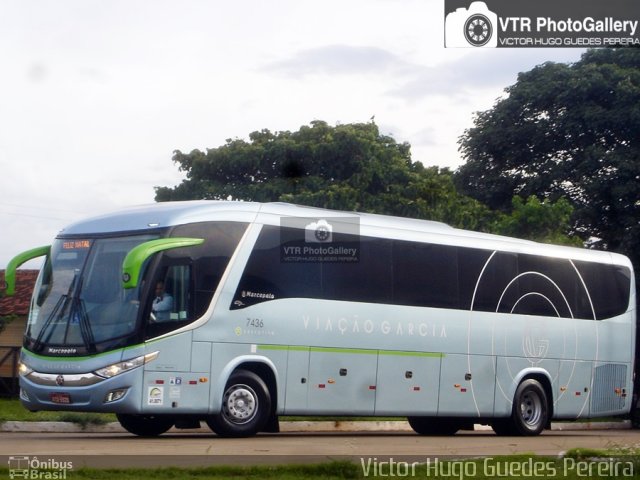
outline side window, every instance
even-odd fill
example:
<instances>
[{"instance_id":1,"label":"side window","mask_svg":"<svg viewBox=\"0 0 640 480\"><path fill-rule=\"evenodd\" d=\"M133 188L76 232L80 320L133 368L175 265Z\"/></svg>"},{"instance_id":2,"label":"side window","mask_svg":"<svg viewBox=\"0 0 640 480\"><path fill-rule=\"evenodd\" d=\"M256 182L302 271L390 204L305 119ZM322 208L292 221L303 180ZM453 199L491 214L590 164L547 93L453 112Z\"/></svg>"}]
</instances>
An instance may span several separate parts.
<instances>
[{"instance_id":1,"label":"side window","mask_svg":"<svg viewBox=\"0 0 640 480\"><path fill-rule=\"evenodd\" d=\"M479 279L473 305L472 310L479 311L509 313L520 297L519 281L515 280L518 274L518 257L516 253L502 252L496 252L486 266Z\"/></svg>"},{"instance_id":2,"label":"side window","mask_svg":"<svg viewBox=\"0 0 640 480\"><path fill-rule=\"evenodd\" d=\"M232 302L231 309L243 308L266 301L287 298L321 298L320 264L307 262L284 262L281 258L281 239L287 235L281 235L280 227L264 225L248 261Z\"/></svg>"},{"instance_id":3,"label":"side window","mask_svg":"<svg viewBox=\"0 0 640 480\"><path fill-rule=\"evenodd\" d=\"M247 227L247 223L231 222L204 222L177 226L171 233L171 237L187 237L202 238L206 240L200 245L191 247L168 250L159 257L152 282L146 289L149 300L143 311L147 325L146 338L151 338L182 327L202 317L210 306L213 296L219 285L231 257L235 251L241 238Z\"/></svg>"},{"instance_id":4,"label":"side window","mask_svg":"<svg viewBox=\"0 0 640 480\"><path fill-rule=\"evenodd\" d=\"M176 227L172 233L174 237L186 237L205 238L205 243L200 246L169 251L164 256L184 264L187 259L191 266L190 275L192 279L193 288L192 292L193 314L194 319L200 317L205 314L217 289L231 257L235 251L239 242L247 227L246 223L232 222L203 222Z\"/></svg>"},{"instance_id":5,"label":"side window","mask_svg":"<svg viewBox=\"0 0 640 480\"><path fill-rule=\"evenodd\" d=\"M456 247L442 245L400 241L393 241L394 286L394 303L398 304L439 308L459 308L458 277L458 256Z\"/></svg>"},{"instance_id":6,"label":"side window","mask_svg":"<svg viewBox=\"0 0 640 480\"><path fill-rule=\"evenodd\" d=\"M160 274L151 286L152 290L149 296L151 302L144 311L148 312L146 337L151 338L181 327L195 320L191 293L192 289L192 266L183 264L161 267Z\"/></svg>"},{"instance_id":7,"label":"side window","mask_svg":"<svg viewBox=\"0 0 640 480\"><path fill-rule=\"evenodd\" d=\"M346 262L326 263L322 264L322 280L323 292L326 299L374 303L392 303L392 293L391 240L368 237L353 238L352 244L358 248L358 262Z\"/></svg>"},{"instance_id":8,"label":"side window","mask_svg":"<svg viewBox=\"0 0 640 480\"><path fill-rule=\"evenodd\" d=\"M518 258L520 279L520 297L512 312L521 314L569 318L580 318L583 312L578 309L578 297L585 294L575 271L567 259L520 254Z\"/></svg>"},{"instance_id":9,"label":"side window","mask_svg":"<svg viewBox=\"0 0 640 480\"><path fill-rule=\"evenodd\" d=\"M462 310L470 310L472 303L475 299L474 296L480 275L487 261L492 254L492 250L486 250L460 247L458 250L458 274L459 296L459 308Z\"/></svg>"},{"instance_id":10,"label":"side window","mask_svg":"<svg viewBox=\"0 0 640 480\"><path fill-rule=\"evenodd\" d=\"M170 309L168 309L168 319L172 321L180 321L191 320L193 317L193 310L190 305L191 266L187 265L171 266L168 272L164 283L166 295L172 298L172 304Z\"/></svg>"},{"instance_id":11,"label":"side window","mask_svg":"<svg viewBox=\"0 0 640 480\"><path fill-rule=\"evenodd\" d=\"M630 292L630 272L628 268L621 266L573 261L585 282L595 310L597 320L614 317L623 314L628 308Z\"/></svg>"}]
</instances>

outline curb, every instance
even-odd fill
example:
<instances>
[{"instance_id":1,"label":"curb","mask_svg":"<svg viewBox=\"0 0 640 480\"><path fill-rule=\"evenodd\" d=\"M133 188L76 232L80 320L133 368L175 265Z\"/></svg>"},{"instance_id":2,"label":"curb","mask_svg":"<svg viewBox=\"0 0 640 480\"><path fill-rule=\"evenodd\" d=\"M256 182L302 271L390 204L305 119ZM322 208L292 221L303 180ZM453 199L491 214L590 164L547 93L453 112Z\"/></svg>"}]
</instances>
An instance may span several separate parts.
<instances>
[{"instance_id":1,"label":"curb","mask_svg":"<svg viewBox=\"0 0 640 480\"><path fill-rule=\"evenodd\" d=\"M297 421L293 422L280 422L280 432L286 433L305 432L409 432L414 432L406 421ZM7 421L0 424L0 432L25 433L127 433L118 422L113 422L102 425L82 425L70 422L31 422ZM628 419L620 422L552 422L551 431L586 431L631 429L631 423ZM196 433L212 433L209 428L203 423L199 429L180 429L172 428L169 432ZM474 431L491 431L491 426L475 424Z\"/></svg>"}]
</instances>

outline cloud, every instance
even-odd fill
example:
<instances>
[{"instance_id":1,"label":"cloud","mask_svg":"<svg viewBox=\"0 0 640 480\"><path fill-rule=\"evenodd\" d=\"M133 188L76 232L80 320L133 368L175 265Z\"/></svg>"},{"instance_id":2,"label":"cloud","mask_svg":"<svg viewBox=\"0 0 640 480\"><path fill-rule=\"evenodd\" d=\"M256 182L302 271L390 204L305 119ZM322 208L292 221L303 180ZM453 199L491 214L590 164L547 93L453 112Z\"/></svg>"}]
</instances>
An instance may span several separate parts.
<instances>
[{"instance_id":1,"label":"cloud","mask_svg":"<svg viewBox=\"0 0 640 480\"><path fill-rule=\"evenodd\" d=\"M499 91L516 82L518 72L529 70L545 61L572 62L579 60L582 50L574 49L458 49L453 51L464 55L456 55L456 60L429 65L422 65L406 60L401 56L385 49L373 46L359 46L336 44L309 49L301 50L286 59L270 63L263 67L260 71L280 74L287 77L296 78L312 75L374 75L387 74L395 77L395 87L385 92L387 96L413 101L433 96L448 96L454 101L461 101L471 93L483 89L494 89Z\"/></svg>"},{"instance_id":2,"label":"cloud","mask_svg":"<svg viewBox=\"0 0 640 480\"><path fill-rule=\"evenodd\" d=\"M577 61L582 51L573 49L531 49L527 50L519 49L483 49L471 51L467 54L451 62L421 68L407 81L398 87L388 91L388 95L409 100L417 100L429 96L442 95L457 99L464 98L471 92L481 89L491 88L502 89L516 82L518 72L526 71L546 61L567 62Z\"/></svg>"},{"instance_id":3,"label":"cloud","mask_svg":"<svg viewBox=\"0 0 640 480\"><path fill-rule=\"evenodd\" d=\"M296 77L308 75L339 75L362 74L376 74L389 71L405 72L414 70L414 66L386 50L381 48L370 46L330 45L322 47L301 50L288 59L271 63L261 70L279 73L286 76Z\"/></svg>"},{"instance_id":4,"label":"cloud","mask_svg":"<svg viewBox=\"0 0 640 480\"><path fill-rule=\"evenodd\" d=\"M40 83L45 82L49 74L49 70L45 64L41 62L34 62L28 67L27 72L27 77L31 82L36 83Z\"/></svg>"}]
</instances>

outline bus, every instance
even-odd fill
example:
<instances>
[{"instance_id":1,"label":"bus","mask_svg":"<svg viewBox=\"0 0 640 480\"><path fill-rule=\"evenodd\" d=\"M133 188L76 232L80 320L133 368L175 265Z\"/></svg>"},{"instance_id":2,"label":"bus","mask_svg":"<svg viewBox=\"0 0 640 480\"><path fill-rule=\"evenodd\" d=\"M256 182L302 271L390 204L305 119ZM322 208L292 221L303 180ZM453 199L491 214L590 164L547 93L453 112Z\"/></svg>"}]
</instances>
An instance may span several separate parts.
<instances>
[{"instance_id":1,"label":"bus","mask_svg":"<svg viewBox=\"0 0 640 480\"><path fill-rule=\"evenodd\" d=\"M287 204L225 201L187 201L138 207L77 222L61 231L51 245L33 249L16 256L6 268L7 294L15 290L15 269L30 258L45 257L33 294L19 365L20 399L28 410L113 412L126 430L140 436L157 436L173 428L196 428L204 421L216 434L234 438L279 430L279 416L404 416L418 435L449 435L477 424L489 424L498 435L538 435L555 419L577 419L627 414L631 408L636 319L634 274L628 257L608 252L558 246L457 229L438 222L321 209Z\"/></svg>"}]
</instances>

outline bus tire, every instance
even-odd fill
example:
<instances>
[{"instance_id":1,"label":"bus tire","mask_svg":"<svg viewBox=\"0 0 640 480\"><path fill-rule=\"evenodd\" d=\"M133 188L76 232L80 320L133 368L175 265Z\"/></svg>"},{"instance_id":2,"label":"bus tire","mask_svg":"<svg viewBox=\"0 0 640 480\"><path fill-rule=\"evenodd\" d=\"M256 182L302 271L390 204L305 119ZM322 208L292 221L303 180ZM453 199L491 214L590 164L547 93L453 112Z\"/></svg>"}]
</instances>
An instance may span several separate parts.
<instances>
[{"instance_id":1,"label":"bus tire","mask_svg":"<svg viewBox=\"0 0 640 480\"><path fill-rule=\"evenodd\" d=\"M407 417L408 422L414 431L418 434L422 435L445 436L453 435L462 427L462 423L459 419L430 417Z\"/></svg>"},{"instance_id":2,"label":"bus tire","mask_svg":"<svg viewBox=\"0 0 640 480\"><path fill-rule=\"evenodd\" d=\"M496 435L503 436L514 436L518 434L514 429L510 418L501 418L499 419L494 419L491 426Z\"/></svg>"},{"instance_id":3,"label":"bus tire","mask_svg":"<svg viewBox=\"0 0 640 480\"><path fill-rule=\"evenodd\" d=\"M146 437L152 437L160 435L169 430L174 424L174 419L171 417L160 415L149 415L127 414L116 414L118 420L122 427L129 432L136 435Z\"/></svg>"},{"instance_id":4,"label":"bus tire","mask_svg":"<svg viewBox=\"0 0 640 480\"><path fill-rule=\"evenodd\" d=\"M207 423L211 430L220 436L229 437L248 437L254 435L263 429L269 417L271 409L271 400L268 387L260 376L250 371L238 370L231 375L226 385L220 412L207 418Z\"/></svg>"},{"instance_id":5,"label":"bus tire","mask_svg":"<svg viewBox=\"0 0 640 480\"><path fill-rule=\"evenodd\" d=\"M635 405L632 409L630 416L631 424L632 428L636 429L640 429L640 407L636 406Z\"/></svg>"},{"instance_id":6,"label":"bus tire","mask_svg":"<svg viewBox=\"0 0 640 480\"><path fill-rule=\"evenodd\" d=\"M537 380L529 378L520 383L515 393L511 417L504 419L497 419L492 423L492 427L497 435L504 435L534 436L541 433L545 427L548 421L549 409L547 397L544 387Z\"/></svg>"}]
</instances>

